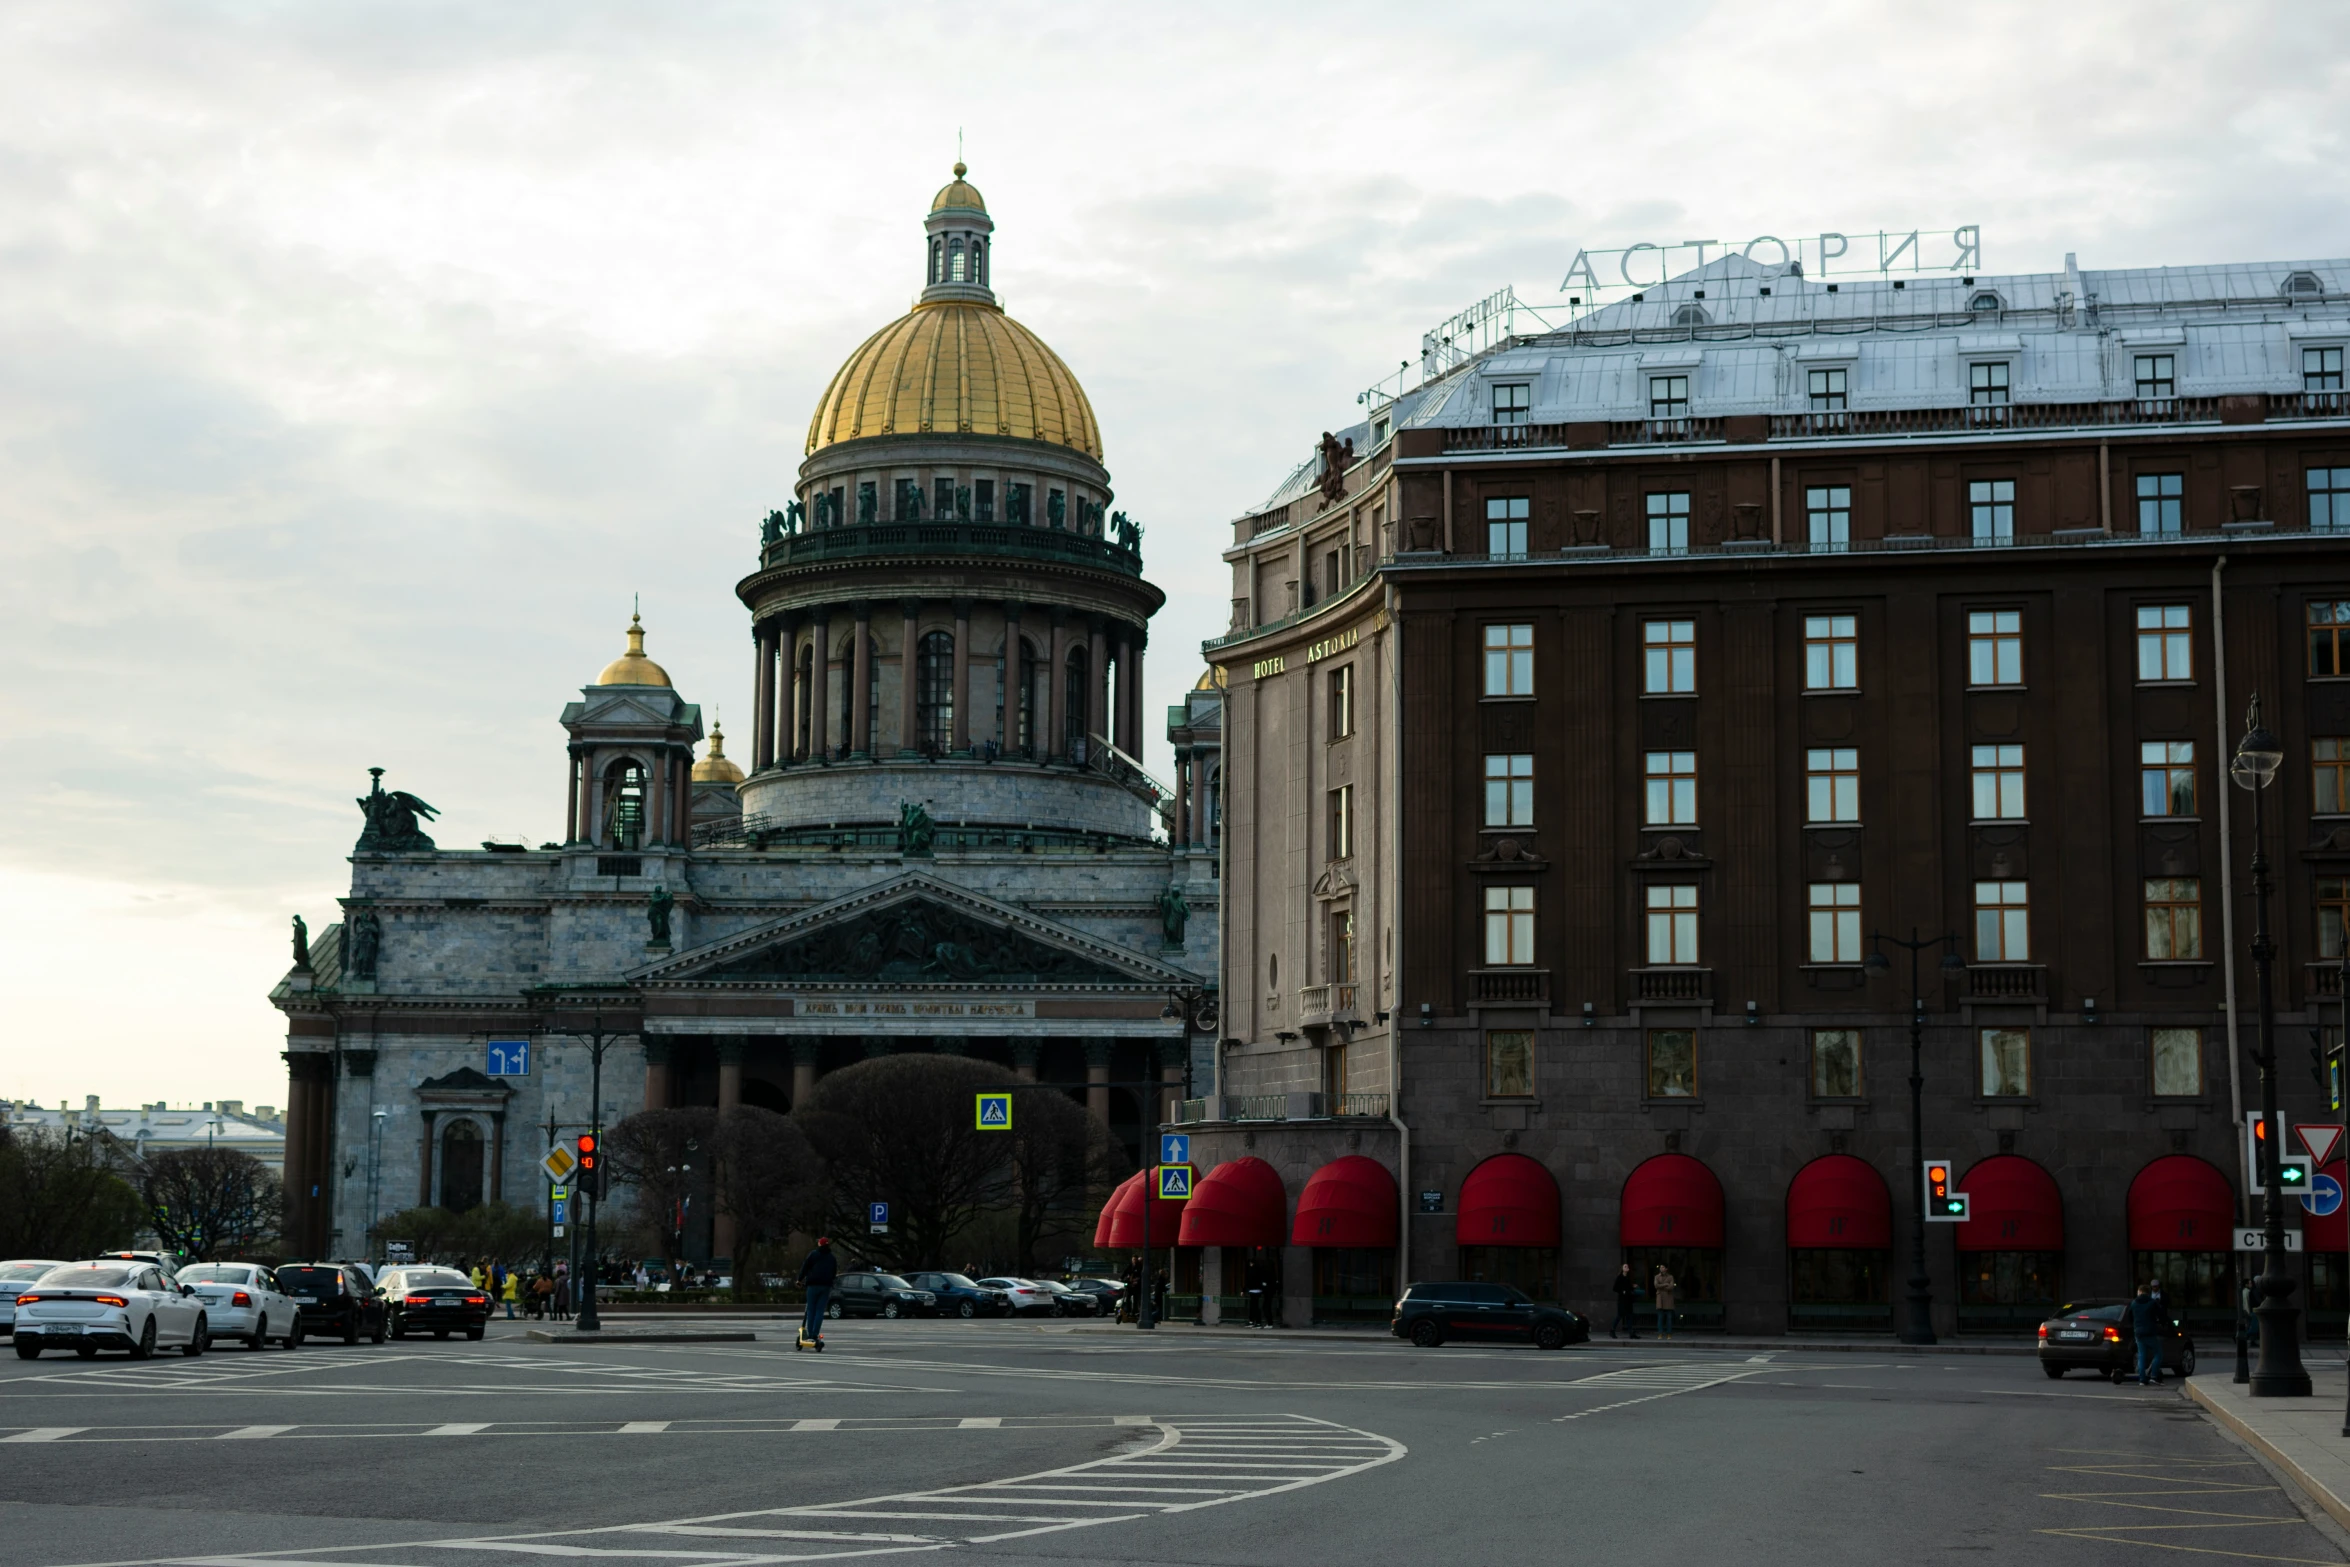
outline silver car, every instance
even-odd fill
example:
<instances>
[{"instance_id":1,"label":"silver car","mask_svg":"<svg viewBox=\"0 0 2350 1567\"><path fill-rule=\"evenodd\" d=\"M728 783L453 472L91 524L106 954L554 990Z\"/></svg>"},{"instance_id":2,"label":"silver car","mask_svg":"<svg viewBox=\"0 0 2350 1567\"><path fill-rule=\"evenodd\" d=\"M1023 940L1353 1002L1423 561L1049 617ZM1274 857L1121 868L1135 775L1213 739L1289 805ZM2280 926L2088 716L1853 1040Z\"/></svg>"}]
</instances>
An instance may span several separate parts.
<instances>
[{"instance_id":1,"label":"silver car","mask_svg":"<svg viewBox=\"0 0 2350 1567\"><path fill-rule=\"evenodd\" d=\"M56 1267L16 1296L15 1348L20 1359L35 1359L45 1350L71 1348L83 1358L91 1358L102 1348L125 1349L136 1360L150 1357L158 1347L178 1347L186 1357L202 1355L209 1341L206 1313L192 1286L179 1284L151 1261L102 1260Z\"/></svg>"},{"instance_id":2,"label":"silver car","mask_svg":"<svg viewBox=\"0 0 2350 1567\"><path fill-rule=\"evenodd\" d=\"M20 1259L0 1262L0 1337L13 1333L16 1308L15 1301L17 1293L50 1271L65 1264L58 1260Z\"/></svg>"},{"instance_id":3,"label":"silver car","mask_svg":"<svg viewBox=\"0 0 2350 1567\"><path fill-rule=\"evenodd\" d=\"M213 1341L241 1340L247 1349L260 1350L273 1338L290 1350L299 1346L303 1337L296 1304L280 1290L271 1269L254 1263L199 1263L182 1268L176 1277L180 1284L191 1286L203 1304Z\"/></svg>"}]
</instances>

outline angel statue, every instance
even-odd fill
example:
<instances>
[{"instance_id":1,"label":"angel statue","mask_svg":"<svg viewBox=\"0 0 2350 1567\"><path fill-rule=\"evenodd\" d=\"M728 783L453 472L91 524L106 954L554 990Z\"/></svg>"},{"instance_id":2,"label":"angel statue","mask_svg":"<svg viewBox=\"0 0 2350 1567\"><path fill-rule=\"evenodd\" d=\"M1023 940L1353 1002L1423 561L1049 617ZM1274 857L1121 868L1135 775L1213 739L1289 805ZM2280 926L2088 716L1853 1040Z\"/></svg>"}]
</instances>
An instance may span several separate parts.
<instances>
[{"instance_id":1,"label":"angel statue","mask_svg":"<svg viewBox=\"0 0 2350 1567\"><path fill-rule=\"evenodd\" d=\"M390 853L432 851L437 845L422 829L418 821L436 819L438 811L418 797L405 791L383 791L380 781L384 768L370 768L371 793L356 800L367 822L355 846L355 852Z\"/></svg>"}]
</instances>

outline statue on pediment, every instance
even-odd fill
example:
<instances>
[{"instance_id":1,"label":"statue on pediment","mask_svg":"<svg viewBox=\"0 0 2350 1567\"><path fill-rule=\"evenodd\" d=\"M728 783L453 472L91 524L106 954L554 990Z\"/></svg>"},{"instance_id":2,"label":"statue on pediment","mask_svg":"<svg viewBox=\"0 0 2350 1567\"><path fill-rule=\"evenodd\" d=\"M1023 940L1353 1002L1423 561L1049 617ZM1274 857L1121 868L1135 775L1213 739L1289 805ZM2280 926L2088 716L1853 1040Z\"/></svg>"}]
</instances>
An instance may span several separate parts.
<instances>
[{"instance_id":1,"label":"statue on pediment","mask_svg":"<svg viewBox=\"0 0 2350 1567\"><path fill-rule=\"evenodd\" d=\"M356 800L367 822L355 846L355 852L384 852L388 853L430 851L437 845L422 829L418 819L431 820L439 813L420 798L405 791L384 791L380 783L384 768L370 768L371 793Z\"/></svg>"},{"instance_id":2,"label":"statue on pediment","mask_svg":"<svg viewBox=\"0 0 2350 1567\"><path fill-rule=\"evenodd\" d=\"M667 946L671 939L671 923L675 900L662 884L653 889L646 906L646 915L649 930L648 945Z\"/></svg>"}]
</instances>

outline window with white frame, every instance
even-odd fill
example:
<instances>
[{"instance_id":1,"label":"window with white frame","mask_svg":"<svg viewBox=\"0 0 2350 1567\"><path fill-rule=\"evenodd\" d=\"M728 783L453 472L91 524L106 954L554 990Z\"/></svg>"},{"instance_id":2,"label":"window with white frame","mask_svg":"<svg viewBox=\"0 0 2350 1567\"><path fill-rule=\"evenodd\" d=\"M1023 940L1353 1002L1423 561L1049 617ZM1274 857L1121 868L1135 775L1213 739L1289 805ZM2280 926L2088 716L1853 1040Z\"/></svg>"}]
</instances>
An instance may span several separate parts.
<instances>
[{"instance_id":1,"label":"window with white frame","mask_svg":"<svg viewBox=\"0 0 2350 1567\"><path fill-rule=\"evenodd\" d=\"M1675 620L1650 620L1643 623L1644 655L1644 693L1653 695L1694 693L1694 621Z\"/></svg>"},{"instance_id":2,"label":"window with white frame","mask_svg":"<svg viewBox=\"0 0 2350 1567\"><path fill-rule=\"evenodd\" d=\"M1484 802L1483 825L1490 827L1522 827L1532 825L1533 785L1533 756L1521 753L1487 753L1484 758Z\"/></svg>"},{"instance_id":3,"label":"window with white frame","mask_svg":"<svg viewBox=\"0 0 2350 1567\"><path fill-rule=\"evenodd\" d=\"M1807 487L1805 492L1808 541L1812 550L1822 552L1841 552L1849 548L1851 519L1851 490L1849 486L1834 485Z\"/></svg>"},{"instance_id":4,"label":"window with white frame","mask_svg":"<svg viewBox=\"0 0 2350 1567\"><path fill-rule=\"evenodd\" d=\"M1805 689L1815 691L1857 688L1857 616L1844 614L1807 616L1804 623L1805 649Z\"/></svg>"},{"instance_id":5,"label":"window with white frame","mask_svg":"<svg viewBox=\"0 0 2350 1567\"><path fill-rule=\"evenodd\" d=\"M1660 555L1680 555L1689 552L1691 496L1687 491L1649 492L1645 497L1649 553Z\"/></svg>"},{"instance_id":6,"label":"window with white frame","mask_svg":"<svg viewBox=\"0 0 2350 1567\"><path fill-rule=\"evenodd\" d=\"M1972 812L1974 820L2023 819L2025 811L2024 747L2017 743L1972 746Z\"/></svg>"},{"instance_id":7,"label":"window with white frame","mask_svg":"<svg viewBox=\"0 0 2350 1567\"><path fill-rule=\"evenodd\" d=\"M1696 823L1696 784L1694 752L1685 751L1654 751L1645 754L1645 826L1690 826Z\"/></svg>"},{"instance_id":8,"label":"window with white frame","mask_svg":"<svg viewBox=\"0 0 2350 1567\"><path fill-rule=\"evenodd\" d=\"M1975 888L1977 961L1987 963L2016 963L2028 961L2030 952L2028 893L2027 883L2019 880L1977 881Z\"/></svg>"},{"instance_id":9,"label":"window with white frame","mask_svg":"<svg viewBox=\"0 0 2350 1567\"><path fill-rule=\"evenodd\" d=\"M1810 961L1815 964L1850 964L1862 961L1861 938L1860 889L1856 882L1812 883L1809 890L1809 939Z\"/></svg>"},{"instance_id":10,"label":"window with white frame","mask_svg":"<svg viewBox=\"0 0 2350 1567\"><path fill-rule=\"evenodd\" d=\"M1529 886L1489 886L1484 891L1485 955L1487 966L1530 966L1534 960L1535 889Z\"/></svg>"},{"instance_id":11,"label":"window with white frame","mask_svg":"<svg viewBox=\"0 0 2350 1567\"><path fill-rule=\"evenodd\" d=\"M1694 885L1651 884L1646 889L1648 962L1652 965L1695 965L1699 960L1699 889Z\"/></svg>"},{"instance_id":12,"label":"window with white frame","mask_svg":"<svg viewBox=\"0 0 2350 1567\"><path fill-rule=\"evenodd\" d=\"M1807 824L1851 824L1860 821L1857 748L1812 748L1807 751Z\"/></svg>"},{"instance_id":13,"label":"window with white frame","mask_svg":"<svg viewBox=\"0 0 2350 1567\"><path fill-rule=\"evenodd\" d=\"M1487 552L1490 557L1505 559L1524 559L1528 552L1528 526L1530 515L1530 498L1521 497L1489 497L1486 502Z\"/></svg>"},{"instance_id":14,"label":"window with white frame","mask_svg":"<svg viewBox=\"0 0 2350 1567\"><path fill-rule=\"evenodd\" d=\"M1531 624L1488 624L1483 629L1484 673L1483 694L1487 696L1531 696L1533 683L1533 628Z\"/></svg>"}]
</instances>

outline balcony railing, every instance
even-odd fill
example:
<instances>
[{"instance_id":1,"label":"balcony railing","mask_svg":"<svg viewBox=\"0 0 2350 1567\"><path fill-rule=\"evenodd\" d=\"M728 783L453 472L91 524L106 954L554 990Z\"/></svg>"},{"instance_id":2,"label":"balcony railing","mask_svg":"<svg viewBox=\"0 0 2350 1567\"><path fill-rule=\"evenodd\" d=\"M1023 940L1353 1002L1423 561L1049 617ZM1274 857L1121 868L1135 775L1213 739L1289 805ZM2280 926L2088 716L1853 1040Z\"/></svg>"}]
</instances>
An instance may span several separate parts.
<instances>
[{"instance_id":1,"label":"balcony railing","mask_svg":"<svg viewBox=\"0 0 2350 1567\"><path fill-rule=\"evenodd\" d=\"M1340 1117L1358 1116L1384 1118L1388 1112L1389 1095L1383 1093L1351 1093L1337 1096L1335 1114Z\"/></svg>"},{"instance_id":2,"label":"balcony railing","mask_svg":"<svg viewBox=\"0 0 2350 1567\"><path fill-rule=\"evenodd\" d=\"M2339 957L2310 962L2305 965L2305 984L2304 991L2306 995L2338 998L2342 993L2342 963Z\"/></svg>"},{"instance_id":3,"label":"balcony railing","mask_svg":"<svg viewBox=\"0 0 2350 1567\"><path fill-rule=\"evenodd\" d=\"M1470 971L1473 998L1477 1003L1542 1004L1547 1000L1549 970L1524 967L1508 967Z\"/></svg>"},{"instance_id":4,"label":"balcony railing","mask_svg":"<svg viewBox=\"0 0 2350 1567\"><path fill-rule=\"evenodd\" d=\"M1973 964L1968 967L1968 999L1978 1001L2037 1001L2044 998L2045 965L2031 964Z\"/></svg>"},{"instance_id":5,"label":"balcony railing","mask_svg":"<svg viewBox=\"0 0 2350 1567\"><path fill-rule=\"evenodd\" d=\"M1178 1105L1175 1119L1177 1124L1195 1124L1209 1119L1210 1100L1204 1097L1181 1100Z\"/></svg>"},{"instance_id":6,"label":"balcony railing","mask_svg":"<svg viewBox=\"0 0 2350 1567\"><path fill-rule=\"evenodd\" d=\"M1264 1095L1225 1096L1223 1100L1224 1119L1234 1121L1278 1121L1287 1119L1288 1096L1281 1094Z\"/></svg>"},{"instance_id":7,"label":"balcony railing","mask_svg":"<svg viewBox=\"0 0 2350 1567\"><path fill-rule=\"evenodd\" d=\"M1710 997L1711 970L1707 968L1674 966L1638 968L1631 971L1635 999L1646 1002L1702 1002Z\"/></svg>"},{"instance_id":8,"label":"balcony railing","mask_svg":"<svg viewBox=\"0 0 2350 1567\"><path fill-rule=\"evenodd\" d=\"M1042 526L971 523L878 522L830 527L812 527L782 536L764 547L764 563L772 568L870 556L964 554L1084 563L1136 576L1142 568L1139 540L1129 549L1116 538Z\"/></svg>"},{"instance_id":9,"label":"balcony railing","mask_svg":"<svg viewBox=\"0 0 2350 1567\"><path fill-rule=\"evenodd\" d=\"M1300 987L1299 1005L1302 1016L1329 1012L1330 985L1325 984Z\"/></svg>"}]
</instances>

